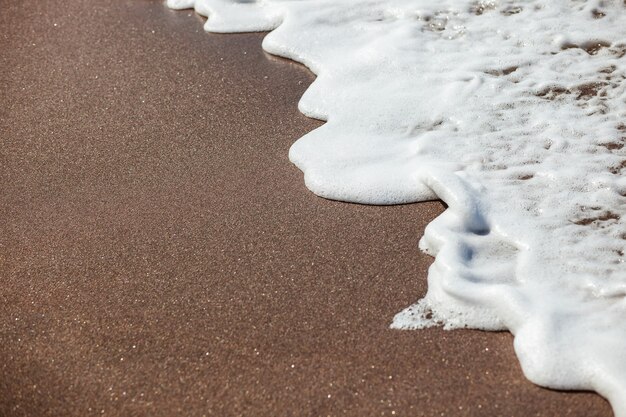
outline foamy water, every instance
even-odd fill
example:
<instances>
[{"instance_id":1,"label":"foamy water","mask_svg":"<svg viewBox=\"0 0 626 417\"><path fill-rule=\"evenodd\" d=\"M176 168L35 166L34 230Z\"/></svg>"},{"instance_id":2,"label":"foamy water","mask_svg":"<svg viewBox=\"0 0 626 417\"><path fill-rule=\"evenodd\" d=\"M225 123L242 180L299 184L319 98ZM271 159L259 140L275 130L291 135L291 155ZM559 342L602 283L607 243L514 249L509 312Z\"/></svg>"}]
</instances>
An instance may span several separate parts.
<instances>
[{"instance_id":1,"label":"foamy water","mask_svg":"<svg viewBox=\"0 0 626 417\"><path fill-rule=\"evenodd\" d=\"M405 330L442 324L446 328L509 329L515 336L515 349L527 378L535 383L559 389L591 389L609 399L617 416L626 416L626 76L626 3L622 0L469 1L463 0L238 0L168 0L171 8L194 8L207 17L206 30L216 32L273 30L262 43L266 51L304 63L318 76L299 102L302 113L328 122L295 142L289 157L304 172L307 188L326 198L372 204L396 204L442 198L450 207L428 226L419 247L436 257L428 277L429 288L426 297L396 316L391 326Z\"/></svg>"}]
</instances>

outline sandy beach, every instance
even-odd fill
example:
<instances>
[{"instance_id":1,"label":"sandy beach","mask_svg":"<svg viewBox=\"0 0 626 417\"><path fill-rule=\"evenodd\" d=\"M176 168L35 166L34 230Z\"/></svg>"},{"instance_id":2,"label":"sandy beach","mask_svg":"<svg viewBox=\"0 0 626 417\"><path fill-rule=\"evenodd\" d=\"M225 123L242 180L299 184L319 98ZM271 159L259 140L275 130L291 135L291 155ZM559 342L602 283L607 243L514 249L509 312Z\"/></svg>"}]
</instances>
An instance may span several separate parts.
<instances>
[{"instance_id":1,"label":"sandy beach","mask_svg":"<svg viewBox=\"0 0 626 417\"><path fill-rule=\"evenodd\" d=\"M444 209L440 202L388 207L361 206L320 199L305 188L301 172L287 160L289 146L299 137L322 124L298 113L297 102L314 77L303 66L266 55L261 49L262 33L226 35L205 34L201 18L190 11L170 11L160 0L2 2L0 46L0 226L0 416L174 416L178 415L253 416L612 416L608 403L593 393L561 393L537 387L524 378L514 353L511 334L461 330L396 331L388 328L394 315L425 294L427 270L432 260L416 248L425 226Z\"/></svg>"}]
</instances>

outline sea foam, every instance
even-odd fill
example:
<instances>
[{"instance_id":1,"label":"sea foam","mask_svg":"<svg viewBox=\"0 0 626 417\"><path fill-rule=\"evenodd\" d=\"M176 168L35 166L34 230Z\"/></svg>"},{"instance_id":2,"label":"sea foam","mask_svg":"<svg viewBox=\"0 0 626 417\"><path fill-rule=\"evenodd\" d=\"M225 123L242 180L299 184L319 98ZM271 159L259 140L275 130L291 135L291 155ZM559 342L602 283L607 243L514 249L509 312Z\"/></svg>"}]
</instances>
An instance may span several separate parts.
<instances>
[{"instance_id":1,"label":"sea foam","mask_svg":"<svg viewBox=\"0 0 626 417\"><path fill-rule=\"evenodd\" d=\"M419 247L436 257L428 276L429 289L425 298L394 317L392 327L404 329L441 325L448 329L464 327L490 330L509 329L515 336L515 348L525 375L535 383L554 388L595 390L609 400L617 416L626 416L626 16L624 0L507 0L478 2L463 0L230 0L168 0L171 8L191 8L208 17L205 29L212 32L273 31L263 41L265 51L301 62L318 75L298 105L303 114L328 122L297 141L290 150L290 159L304 172L307 188L326 198L369 204L398 204L441 198L449 208L427 227Z\"/></svg>"}]
</instances>

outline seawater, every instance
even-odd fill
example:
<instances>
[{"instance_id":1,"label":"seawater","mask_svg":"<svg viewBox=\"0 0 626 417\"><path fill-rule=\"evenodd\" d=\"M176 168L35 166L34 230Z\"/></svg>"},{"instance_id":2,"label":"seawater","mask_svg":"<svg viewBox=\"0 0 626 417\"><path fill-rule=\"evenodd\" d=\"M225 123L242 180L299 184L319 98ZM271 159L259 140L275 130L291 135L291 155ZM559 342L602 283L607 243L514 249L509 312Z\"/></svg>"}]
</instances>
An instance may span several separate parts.
<instances>
[{"instance_id":1,"label":"seawater","mask_svg":"<svg viewBox=\"0 0 626 417\"><path fill-rule=\"evenodd\" d=\"M369 204L398 204L441 198L449 208L427 227L419 247L436 258L429 272L427 296L394 317L393 328L414 329L437 325L447 328L507 329L515 335L515 350L525 374L534 383L554 388L595 390L609 400L617 416L626 416L626 88L626 3L622 0L502 0L498 1L436 0L168 0L171 8L192 8L208 18L205 29L214 32L273 31L262 41L265 51L303 63L318 76L298 104L303 114L328 122L295 142L290 151L290 160L304 172L307 188L326 198Z\"/></svg>"}]
</instances>

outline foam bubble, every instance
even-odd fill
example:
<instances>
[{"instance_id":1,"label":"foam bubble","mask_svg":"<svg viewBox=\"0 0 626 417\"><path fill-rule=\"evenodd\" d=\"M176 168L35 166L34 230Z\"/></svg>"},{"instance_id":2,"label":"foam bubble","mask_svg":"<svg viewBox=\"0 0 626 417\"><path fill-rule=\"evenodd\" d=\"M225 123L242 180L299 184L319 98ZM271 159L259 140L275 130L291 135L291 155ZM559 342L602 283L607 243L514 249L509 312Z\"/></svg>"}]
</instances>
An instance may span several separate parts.
<instances>
[{"instance_id":1,"label":"foam bubble","mask_svg":"<svg viewBox=\"0 0 626 417\"><path fill-rule=\"evenodd\" d=\"M395 317L392 326L405 329L439 325L449 328L509 329L515 336L515 349L527 377L538 384L561 389L590 389L608 398L618 416L626 416L626 222L626 8L623 0L506 0L494 1L438 0L359 0L275 1L168 0L170 7L192 7L208 17L206 30L225 32L275 29L262 42L266 51L302 62L318 75L299 103L302 113L328 122L295 142L289 157L304 173L307 187L326 198L370 204L392 204L442 198L450 208L428 226L419 246L437 258L429 271L429 289L425 298Z\"/></svg>"}]
</instances>

